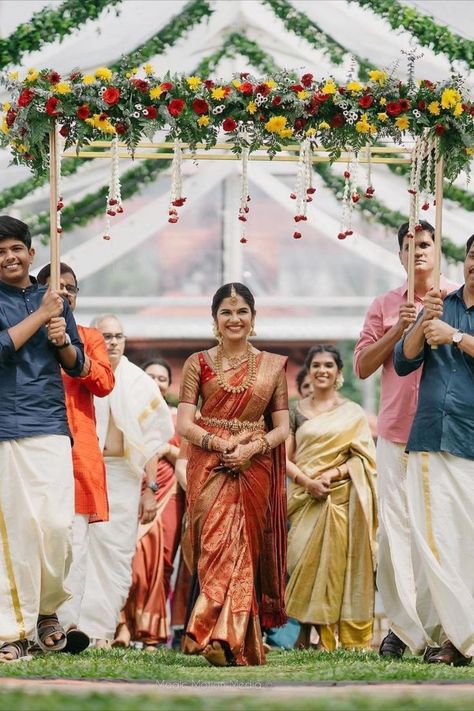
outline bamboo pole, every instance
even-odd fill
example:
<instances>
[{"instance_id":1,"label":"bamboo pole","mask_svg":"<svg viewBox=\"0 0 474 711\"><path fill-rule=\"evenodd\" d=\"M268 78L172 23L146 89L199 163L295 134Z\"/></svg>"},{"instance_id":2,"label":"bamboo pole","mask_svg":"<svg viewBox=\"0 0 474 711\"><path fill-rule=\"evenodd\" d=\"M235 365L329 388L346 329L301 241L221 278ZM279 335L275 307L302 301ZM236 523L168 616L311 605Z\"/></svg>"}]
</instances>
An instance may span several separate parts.
<instances>
[{"instance_id":1,"label":"bamboo pole","mask_svg":"<svg viewBox=\"0 0 474 711\"><path fill-rule=\"evenodd\" d=\"M49 160L50 204L50 262L51 266L50 285L52 290L59 290L60 278L60 236L57 229L58 182L57 169L57 144L56 125L54 124L49 136Z\"/></svg>"},{"instance_id":2,"label":"bamboo pole","mask_svg":"<svg viewBox=\"0 0 474 711\"><path fill-rule=\"evenodd\" d=\"M408 261L407 270L408 284L407 299L408 303L413 304L415 300L415 259L416 237L417 236L413 235L408 238ZM416 196L411 196L412 201L416 199Z\"/></svg>"},{"instance_id":3,"label":"bamboo pole","mask_svg":"<svg viewBox=\"0 0 474 711\"><path fill-rule=\"evenodd\" d=\"M444 158L440 154L436 165L435 180L435 199L436 203L435 220L435 232L434 241L435 245L434 266L434 285L435 289L439 289L440 283L442 235L442 220L443 198L443 186L444 164Z\"/></svg>"}]
</instances>

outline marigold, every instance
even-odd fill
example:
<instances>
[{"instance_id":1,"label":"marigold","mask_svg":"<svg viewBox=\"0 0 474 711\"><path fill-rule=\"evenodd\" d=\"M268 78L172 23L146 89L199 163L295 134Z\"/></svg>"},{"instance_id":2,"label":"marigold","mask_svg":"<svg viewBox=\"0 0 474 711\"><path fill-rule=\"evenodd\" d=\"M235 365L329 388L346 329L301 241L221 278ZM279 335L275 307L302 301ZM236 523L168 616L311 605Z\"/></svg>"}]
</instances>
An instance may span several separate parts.
<instances>
[{"instance_id":1,"label":"marigold","mask_svg":"<svg viewBox=\"0 0 474 711\"><path fill-rule=\"evenodd\" d=\"M355 94L363 90L363 87L359 82L355 81L351 81L347 84L346 89L354 94Z\"/></svg>"},{"instance_id":2,"label":"marigold","mask_svg":"<svg viewBox=\"0 0 474 711\"><path fill-rule=\"evenodd\" d=\"M453 115L456 117L461 116L464 110L463 107L461 103L457 103L453 110Z\"/></svg>"},{"instance_id":3,"label":"marigold","mask_svg":"<svg viewBox=\"0 0 474 711\"><path fill-rule=\"evenodd\" d=\"M294 129L290 127L289 128L285 128L278 132L278 135L282 138L288 138L292 136L294 132Z\"/></svg>"},{"instance_id":4,"label":"marigold","mask_svg":"<svg viewBox=\"0 0 474 711\"><path fill-rule=\"evenodd\" d=\"M112 72L109 68L105 67L99 67L95 72L95 77L102 80L106 82L109 82L112 78Z\"/></svg>"},{"instance_id":5,"label":"marigold","mask_svg":"<svg viewBox=\"0 0 474 711\"><path fill-rule=\"evenodd\" d=\"M433 101L428 104L427 108L429 112L433 115L437 115L436 116L440 114L440 105L438 101Z\"/></svg>"},{"instance_id":6,"label":"marigold","mask_svg":"<svg viewBox=\"0 0 474 711\"><path fill-rule=\"evenodd\" d=\"M217 87L212 90L211 95L213 99L217 100L221 100L226 97L225 96L226 94L224 88L220 87Z\"/></svg>"},{"instance_id":7,"label":"marigold","mask_svg":"<svg viewBox=\"0 0 474 711\"><path fill-rule=\"evenodd\" d=\"M62 81L56 84L54 92L58 94L62 94L62 95L71 93L71 87L69 83L64 81Z\"/></svg>"},{"instance_id":8,"label":"marigold","mask_svg":"<svg viewBox=\"0 0 474 711\"><path fill-rule=\"evenodd\" d=\"M27 74L25 78L27 82L32 82L36 81L39 75L39 71L33 68L29 68Z\"/></svg>"},{"instance_id":9,"label":"marigold","mask_svg":"<svg viewBox=\"0 0 474 711\"><path fill-rule=\"evenodd\" d=\"M286 128L287 120L286 116L273 116L265 123L264 127L268 132L273 133L279 133Z\"/></svg>"},{"instance_id":10,"label":"marigold","mask_svg":"<svg viewBox=\"0 0 474 711\"><path fill-rule=\"evenodd\" d=\"M96 78L94 75L88 74L83 76L82 83L85 85L90 85L96 82Z\"/></svg>"},{"instance_id":11,"label":"marigold","mask_svg":"<svg viewBox=\"0 0 474 711\"><path fill-rule=\"evenodd\" d=\"M382 87L385 83L388 77L387 73L381 70L372 70L370 71L369 72L369 77L372 81L378 83Z\"/></svg>"},{"instance_id":12,"label":"marigold","mask_svg":"<svg viewBox=\"0 0 474 711\"><path fill-rule=\"evenodd\" d=\"M257 111L257 106L255 102L254 101L250 101L247 106L246 109L248 113L253 114Z\"/></svg>"},{"instance_id":13,"label":"marigold","mask_svg":"<svg viewBox=\"0 0 474 711\"><path fill-rule=\"evenodd\" d=\"M459 103L461 99L461 94L456 89L450 88L446 88L442 93L441 100L441 104L442 108L447 109L455 107L457 103Z\"/></svg>"},{"instance_id":14,"label":"marigold","mask_svg":"<svg viewBox=\"0 0 474 711\"><path fill-rule=\"evenodd\" d=\"M309 93L307 91L303 90L298 92L297 91L297 95L298 99L303 100L305 100L309 95Z\"/></svg>"},{"instance_id":15,"label":"marigold","mask_svg":"<svg viewBox=\"0 0 474 711\"><path fill-rule=\"evenodd\" d=\"M197 120L197 124L200 126L206 126L210 123L209 122L210 119L208 115L202 115L204 116L200 116Z\"/></svg>"},{"instance_id":16,"label":"marigold","mask_svg":"<svg viewBox=\"0 0 474 711\"><path fill-rule=\"evenodd\" d=\"M195 76L191 76L186 78L186 81L189 87L193 90L194 90L198 89L202 82L201 78L199 77Z\"/></svg>"},{"instance_id":17,"label":"marigold","mask_svg":"<svg viewBox=\"0 0 474 711\"><path fill-rule=\"evenodd\" d=\"M370 123L365 120L361 120L357 122L356 121L355 127L357 132L362 133L369 133L371 129L371 127Z\"/></svg>"},{"instance_id":18,"label":"marigold","mask_svg":"<svg viewBox=\"0 0 474 711\"><path fill-rule=\"evenodd\" d=\"M409 127L409 121L408 117L403 115L397 118L396 117L395 123L398 128L403 131L403 130L407 130Z\"/></svg>"},{"instance_id":19,"label":"marigold","mask_svg":"<svg viewBox=\"0 0 474 711\"><path fill-rule=\"evenodd\" d=\"M322 89L323 94L335 94L337 91L337 87L335 83L332 79L329 79L325 84Z\"/></svg>"},{"instance_id":20,"label":"marigold","mask_svg":"<svg viewBox=\"0 0 474 711\"><path fill-rule=\"evenodd\" d=\"M159 98L162 93L163 93L161 87L157 86L150 89L149 94L149 95L151 99L155 99Z\"/></svg>"}]
</instances>

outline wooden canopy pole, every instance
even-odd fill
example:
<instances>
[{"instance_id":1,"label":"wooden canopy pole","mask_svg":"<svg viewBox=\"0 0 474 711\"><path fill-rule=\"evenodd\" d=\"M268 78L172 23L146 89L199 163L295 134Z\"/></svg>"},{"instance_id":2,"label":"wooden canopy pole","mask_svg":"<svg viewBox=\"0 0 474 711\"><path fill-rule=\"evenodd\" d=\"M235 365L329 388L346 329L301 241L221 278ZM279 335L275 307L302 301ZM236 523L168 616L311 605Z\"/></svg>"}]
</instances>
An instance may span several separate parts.
<instances>
[{"instance_id":1,"label":"wooden canopy pole","mask_svg":"<svg viewBox=\"0 0 474 711\"><path fill-rule=\"evenodd\" d=\"M444 159L442 155L439 155L436 165L435 180L435 200L436 204L435 219L435 232L434 279L434 285L435 289L439 289L440 282L442 234L442 220L443 198L443 186L444 164Z\"/></svg>"},{"instance_id":2,"label":"wooden canopy pole","mask_svg":"<svg viewBox=\"0 0 474 711\"><path fill-rule=\"evenodd\" d=\"M49 136L49 171L50 193L50 261L51 265L50 286L52 290L59 290L60 278L60 235L57 229L58 182L57 167L57 143L56 124L54 124Z\"/></svg>"}]
</instances>

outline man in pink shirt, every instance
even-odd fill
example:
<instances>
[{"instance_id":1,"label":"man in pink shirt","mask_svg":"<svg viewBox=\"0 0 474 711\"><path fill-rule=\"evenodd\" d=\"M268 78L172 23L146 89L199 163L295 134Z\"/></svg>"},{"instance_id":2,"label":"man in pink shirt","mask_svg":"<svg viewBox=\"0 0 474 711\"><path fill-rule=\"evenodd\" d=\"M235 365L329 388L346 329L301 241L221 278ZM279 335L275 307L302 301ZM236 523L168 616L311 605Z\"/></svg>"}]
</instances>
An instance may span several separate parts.
<instances>
[{"instance_id":1,"label":"man in pink shirt","mask_svg":"<svg viewBox=\"0 0 474 711\"><path fill-rule=\"evenodd\" d=\"M369 308L354 354L354 371L359 378L366 379L382 365L381 384L381 397L378 422L377 459L379 510L379 547L377 581L385 612L391 624L391 629L380 646L380 656L401 658L414 632L420 624L415 604L415 582L411 560L412 552L408 517L406 487L406 458L405 449L417 405L421 368L402 378L395 373L392 358L394 347L405 331L415 320L423 305L423 298L433 285L434 271L434 229L427 221L419 221L422 228L415 236L415 303L407 303L407 283L376 298ZM408 223L404 223L399 230L400 260L406 271L408 266ZM441 277L441 289L450 292L458 287Z\"/></svg>"}]
</instances>

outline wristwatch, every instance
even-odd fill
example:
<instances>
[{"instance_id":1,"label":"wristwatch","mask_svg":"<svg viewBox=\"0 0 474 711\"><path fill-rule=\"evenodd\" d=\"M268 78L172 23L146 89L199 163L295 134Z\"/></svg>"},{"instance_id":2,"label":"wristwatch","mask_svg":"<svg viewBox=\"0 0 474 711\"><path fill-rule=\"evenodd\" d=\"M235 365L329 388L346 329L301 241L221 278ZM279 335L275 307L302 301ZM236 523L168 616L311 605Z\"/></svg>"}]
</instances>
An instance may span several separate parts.
<instances>
[{"instance_id":1,"label":"wristwatch","mask_svg":"<svg viewBox=\"0 0 474 711\"><path fill-rule=\"evenodd\" d=\"M57 350L60 350L65 348L71 345L71 341L70 337L66 332L65 337L65 339L63 344L58 346L58 345L55 346Z\"/></svg>"},{"instance_id":2,"label":"wristwatch","mask_svg":"<svg viewBox=\"0 0 474 711\"><path fill-rule=\"evenodd\" d=\"M457 330L452 336L452 342L455 347L458 347L461 342L464 335L463 331Z\"/></svg>"},{"instance_id":3,"label":"wristwatch","mask_svg":"<svg viewBox=\"0 0 474 711\"><path fill-rule=\"evenodd\" d=\"M159 485L154 481L147 483L147 488L149 488L152 492L156 494L159 489Z\"/></svg>"}]
</instances>

